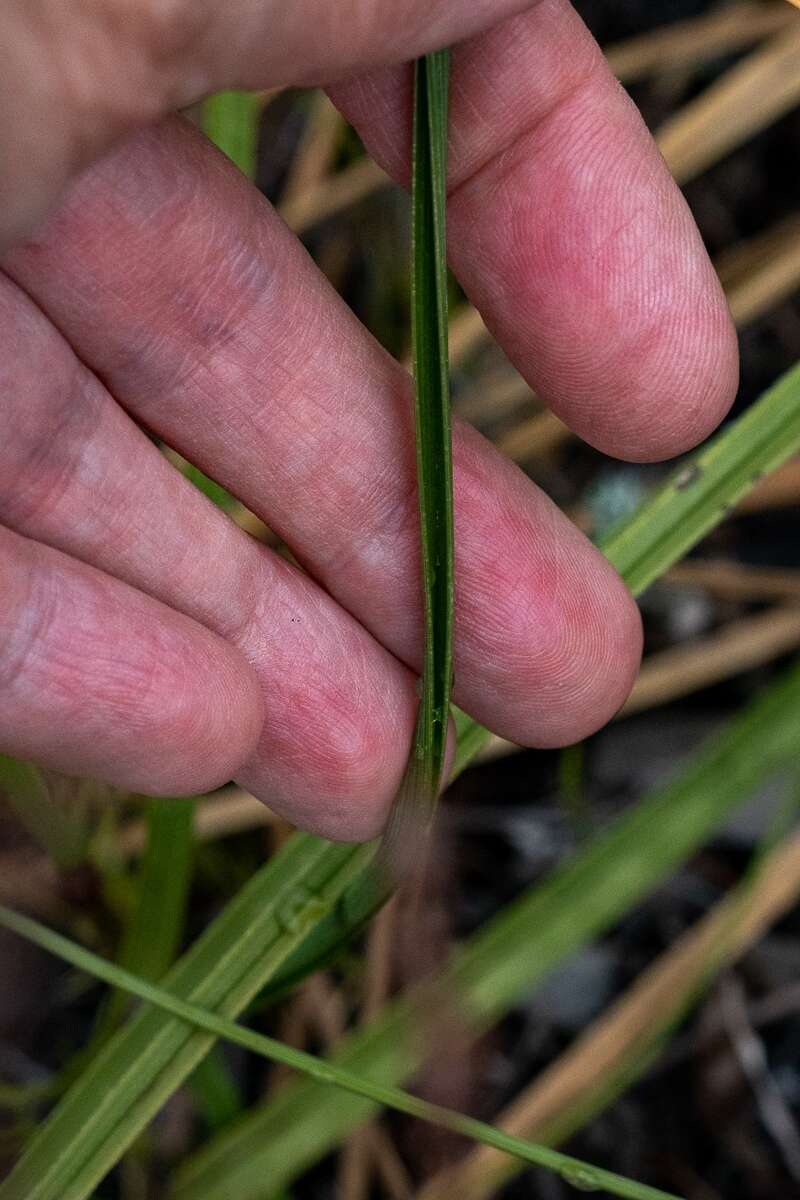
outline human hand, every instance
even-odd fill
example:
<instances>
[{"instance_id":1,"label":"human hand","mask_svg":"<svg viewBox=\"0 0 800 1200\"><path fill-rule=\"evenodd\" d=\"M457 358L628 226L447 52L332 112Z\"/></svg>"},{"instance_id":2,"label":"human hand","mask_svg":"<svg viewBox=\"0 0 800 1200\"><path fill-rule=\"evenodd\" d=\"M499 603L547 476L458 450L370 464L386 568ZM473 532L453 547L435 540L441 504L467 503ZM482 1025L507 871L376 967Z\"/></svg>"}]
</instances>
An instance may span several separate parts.
<instances>
[{"instance_id":1,"label":"human hand","mask_svg":"<svg viewBox=\"0 0 800 1200\"><path fill-rule=\"evenodd\" d=\"M644 461L675 455L707 435L725 414L736 388L736 344L724 301L687 208L632 106L567 0L358 0L211 4L210 0L9 0L3 37L0 242L7 250L0 281L4 429L0 443L0 749L146 793L191 793L235 778L291 820L332 837L360 840L379 831L403 771L412 736L422 635L410 380L347 309L267 203L194 129L165 112L217 88L323 82L385 169L405 182L411 101L409 68L390 65L459 39L452 67L449 239L452 268L508 355L536 391L581 436L609 454ZM553 746L580 739L608 720L623 702L637 670L641 641L637 608L607 562L536 487L474 431L456 423L454 437L457 558L456 702L489 727L522 745ZM248 537L168 464L138 422L216 478L286 539L307 575Z\"/></svg>"}]
</instances>

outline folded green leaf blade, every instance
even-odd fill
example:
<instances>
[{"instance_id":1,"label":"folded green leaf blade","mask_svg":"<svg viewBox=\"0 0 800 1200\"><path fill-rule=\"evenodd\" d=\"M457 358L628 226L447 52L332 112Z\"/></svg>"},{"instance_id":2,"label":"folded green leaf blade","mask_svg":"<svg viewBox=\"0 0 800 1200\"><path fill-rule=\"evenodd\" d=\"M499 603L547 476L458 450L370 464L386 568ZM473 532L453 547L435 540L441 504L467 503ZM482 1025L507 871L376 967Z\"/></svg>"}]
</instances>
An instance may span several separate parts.
<instances>
[{"instance_id":1,"label":"folded green leaf blade","mask_svg":"<svg viewBox=\"0 0 800 1200\"><path fill-rule=\"evenodd\" d=\"M448 355L448 315L445 228L448 84L449 52L444 49L417 62L413 159L412 207L413 250L412 327L414 351L417 464L425 609L425 648L422 707L418 752L427 762L426 790L433 803L441 786L446 746L452 667L454 570L452 461Z\"/></svg>"},{"instance_id":2,"label":"folded green leaf blade","mask_svg":"<svg viewBox=\"0 0 800 1200\"><path fill-rule=\"evenodd\" d=\"M173 963L182 938L193 868L193 825L196 803L192 798L154 798L147 805L147 842L139 873L136 919L129 928L121 957L122 965L134 973L154 981L160 980Z\"/></svg>"}]
</instances>

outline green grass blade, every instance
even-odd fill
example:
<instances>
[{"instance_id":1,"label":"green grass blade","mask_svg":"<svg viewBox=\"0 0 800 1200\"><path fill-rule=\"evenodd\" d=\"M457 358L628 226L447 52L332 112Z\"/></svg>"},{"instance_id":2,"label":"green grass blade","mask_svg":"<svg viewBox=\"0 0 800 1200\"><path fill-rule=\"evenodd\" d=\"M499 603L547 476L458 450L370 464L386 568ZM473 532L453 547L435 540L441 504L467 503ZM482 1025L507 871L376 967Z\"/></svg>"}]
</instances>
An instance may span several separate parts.
<instances>
[{"instance_id":1,"label":"green grass blade","mask_svg":"<svg viewBox=\"0 0 800 1200\"><path fill-rule=\"evenodd\" d=\"M261 101L257 92L225 91L209 97L203 104L203 131L239 168L250 179L255 178L257 163L258 135Z\"/></svg>"},{"instance_id":2,"label":"green grass blade","mask_svg":"<svg viewBox=\"0 0 800 1200\"><path fill-rule=\"evenodd\" d=\"M301 1072L320 1085L331 1086L447 1129L510 1154L531 1165L542 1167L558 1174L567 1182L583 1189L600 1190L627 1200L677 1200L673 1196L496 1129L480 1121L395 1088L366 1078L240 1025L188 1002L102 958L28 917L0 905L0 924L67 962L101 980L173 1015L190 1026L227 1040L266 1058Z\"/></svg>"},{"instance_id":3,"label":"green grass blade","mask_svg":"<svg viewBox=\"0 0 800 1200\"><path fill-rule=\"evenodd\" d=\"M420 703L413 745L406 775L392 810L384 842L388 859L403 874L403 858L409 855L431 821L442 782L447 740L453 656L453 600L454 590L453 497L448 352L448 305L445 225L449 51L442 50L416 62L412 157L412 333L415 388L415 418L424 610L424 652Z\"/></svg>"},{"instance_id":4,"label":"green grass blade","mask_svg":"<svg viewBox=\"0 0 800 1200\"><path fill-rule=\"evenodd\" d=\"M645 800L542 883L533 887L458 951L438 981L437 994L456 998L470 1030L479 1034L576 950L604 931L662 881L758 786L763 777L795 762L800 716L800 669L795 669L717 736L675 780ZM215 1200L225 1193L240 1200L259 1200L292 1182L373 1113L375 1107L363 1099L335 1096L307 1079L287 1088L261 1108L242 1117L185 1163L178 1175L172 1200ZM396 1084L409 1077L422 1061L420 1009L411 996L389 1004L378 1021L346 1038L334 1060L354 1073Z\"/></svg>"},{"instance_id":5,"label":"green grass blade","mask_svg":"<svg viewBox=\"0 0 800 1200\"><path fill-rule=\"evenodd\" d=\"M30 1143L13 1172L0 1185L1 1200L77 1200L87 1196L211 1047L213 1036L186 1028L185 1023L153 1009L139 1011L103 1048ZM228 1017L237 1016L315 924L336 906L351 880L362 871L374 849L332 845L306 835L297 835L250 881L167 975L163 985L175 995Z\"/></svg>"},{"instance_id":6,"label":"green grass blade","mask_svg":"<svg viewBox=\"0 0 800 1200\"><path fill-rule=\"evenodd\" d=\"M417 750L428 763L427 790L434 801L442 780L447 734L452 667L454 569L453 536L453 496L448 351L448 314L445 224L449 51L433 53L416 64L412 199L413 243L412 329L415 373L417 461L425 606L425 648L421 727Z\"/></svg>"},{"instance_id":7,"label":"green grass blade","mask_svg":"<svg viewBox=\"0 0 800 1200\"><path fill-rule=\"evenodd\" d=\"M800 448L800 364L788 371L750 408L683 463L669 481L631 517L605 537L601 547L636 595L642 591L713 528L765 473L777 467Z\"/></svg>"}]
</instances>

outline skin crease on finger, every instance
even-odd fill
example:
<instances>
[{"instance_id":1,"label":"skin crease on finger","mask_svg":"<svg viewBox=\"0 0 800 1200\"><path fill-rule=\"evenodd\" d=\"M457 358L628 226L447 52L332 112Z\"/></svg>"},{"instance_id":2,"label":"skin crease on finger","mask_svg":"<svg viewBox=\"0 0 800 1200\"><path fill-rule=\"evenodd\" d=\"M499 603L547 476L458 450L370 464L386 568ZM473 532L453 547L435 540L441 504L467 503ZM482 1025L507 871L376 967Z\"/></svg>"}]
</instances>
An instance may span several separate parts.
<instances>
[{"instance_id":1,"label":"skin crease on finger","mask_svg":"<svg viewBox=\"0 0 800 1200\"><path fill-rule=\"evenodd\" d=\"M225 161L184 124L172 122L139 137L85 178L46 229L7 262L8 269L71 340L81 358L99 372L122 403L265 517L328 590L401 660L418 667L421 641L418 542L409 379L362 328L268 206ZM457 557L456 701L491 728L527 745L556 745L583 737L611 717L627 695L638 665L641 635L636 607L608 563L524 475L475 433L455 426Z\"/></svg>"}]
</instances>

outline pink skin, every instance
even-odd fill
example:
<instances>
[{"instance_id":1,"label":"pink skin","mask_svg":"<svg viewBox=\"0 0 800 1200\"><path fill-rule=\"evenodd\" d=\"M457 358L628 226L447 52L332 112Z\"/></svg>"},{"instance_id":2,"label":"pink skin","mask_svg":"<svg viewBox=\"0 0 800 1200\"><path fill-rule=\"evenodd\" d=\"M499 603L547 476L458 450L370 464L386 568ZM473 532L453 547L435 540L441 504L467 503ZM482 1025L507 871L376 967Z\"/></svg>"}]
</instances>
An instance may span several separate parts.
<instances>
[{"instance_id":1,"label":"pink skin","mask_svg":"<svg viewBox=\"0 0 800 1200\"><path fill-rule=\"evenodd\" d=\"M3 636L21 667L0 677L0 747L143 790L190 790L233 775L288 817L327 836L358 840L379 831L402 771L413 727L421 629L409 380L348 311L266 203L198 134L174 118L136 135L84 174L33 238L8 256L0 286L1 369L15 419L0 446L0 519L10 531L0 541ZM531 11L457 48L454 58L449 224L453 267L516 365L576 430L611 453L644 459L679 452L710 431L726 410L736 384L735 342L719 289L686 208L637 117L574 14L561 0L543 0ZM638 665L642 637L635 605L606 561L520 472L472 430L455 430L458 595L455 700L484 723L522 744L550 746L573 742L608 721L627 695ZM391 67L336 87L334 94L379 159L401 179L406 173L408 70ZM164 437L233 491L285 537L309 573L305 576L247 538L169 466L130 417ZM149 733L161 702L168 718ZM147 688L132 669L140 654ZM47 636L29 652L38 627Z\"/></svg>"}]
</instances>

